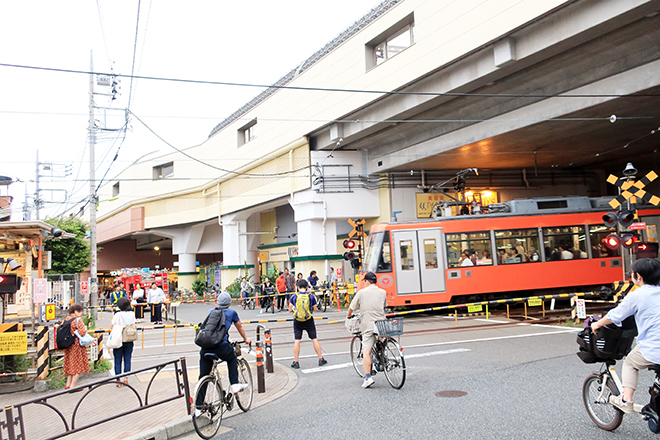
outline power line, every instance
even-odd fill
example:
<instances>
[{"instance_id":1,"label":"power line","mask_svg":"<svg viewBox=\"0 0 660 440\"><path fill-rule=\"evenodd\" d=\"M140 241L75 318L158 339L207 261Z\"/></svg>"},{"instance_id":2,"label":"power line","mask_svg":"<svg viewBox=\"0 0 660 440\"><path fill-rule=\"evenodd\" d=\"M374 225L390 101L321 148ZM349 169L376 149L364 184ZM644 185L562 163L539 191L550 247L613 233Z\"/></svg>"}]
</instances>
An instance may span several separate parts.
<instances>
[{"instance_id":1,"label":"power line","mask_svg":"<svg viewBox=\"0 0 660 440\"><path fill-rule=\"evenodd\" d=\"M382 95L407 95L441 97L489 97L512 98L619 98L623 97L630 98L637 98L660 97L660 94L543 94L490 93L431 92L384 91L380 90L356 89L310 87L279 85L269 85L249 83L240 83L216 81L184 79L160 77L119 74L56 68L0 63L1 67L7 67L64 73L104 75L135 79L139 79L185 83L260 88L269 89L280 89L310 91L377 94Z\"/></svg>"}]
</instances>

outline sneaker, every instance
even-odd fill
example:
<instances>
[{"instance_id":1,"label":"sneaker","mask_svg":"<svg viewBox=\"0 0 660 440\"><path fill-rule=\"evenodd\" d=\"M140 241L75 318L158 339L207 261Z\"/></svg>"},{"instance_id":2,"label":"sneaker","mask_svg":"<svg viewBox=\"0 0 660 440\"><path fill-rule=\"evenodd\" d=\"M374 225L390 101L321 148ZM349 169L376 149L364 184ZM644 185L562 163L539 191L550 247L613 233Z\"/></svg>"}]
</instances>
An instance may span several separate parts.
<instances>
[{"instance_id":1,"label":"sneaker","mask_svg":"<svg viewBox=\"0 0 660 440\"><path fill-rule=\"evenodd\" d=\"M240 392L244 390L248 387L248 384L232 384L230 388L231 393L235 394Z\"/></svg>"},{"instance_id":2,"label":"sneaker","mask_svg":"<svg viewBox=\"0 0 660 440\"><path fill-rule=\"evenodd\" d=\"M319 359L318 364L319 366L323 366L323 365L327 364L327 360L324 359L324 358L320 358L322 359Z\"/></svg>"},{"instance_id":3,"label":"sneaker","mask_svg":"<svg viewBox=\"0 0 660 440\"><path fill-rule=\"evenodd\" d=\"M295 361L293 363L292 361L291 368L295 369L299 369L300 367L299 362Z\"/></svg>"},{"instance_id":4,"label":"sneaker","mask_svg":"<svg viewBox=\"0 0 660 440\"><path fill-rule=\"evenodd\" d=\"M623 402L623 395L619 395L617 396L610 396L609 402L616 407L622 411L627 414L630 413L634 412L633 402Z\"/></svg>"},{"instance_id":5,"label":"sneaker","mask_svg":"<svg viewBox=\"0 0 660 440\"><path fill-rule=\"evenodd\" d=\"M367 379L365 378L362 385L362 388L367 388L374 384L375 382L375 381L372 376Z\"/></svg>"},{"instance_id":6,"label":"sneaker","mask_svg":"<svg viewBox=\"0 0 660 440\"><path fill-rule=\"evenodd\" d=\"M202 411L203 410L195 408L197 409L194 410L194 415L195 417L199 417L202 413Z\"/></svg>"}]
</instances>

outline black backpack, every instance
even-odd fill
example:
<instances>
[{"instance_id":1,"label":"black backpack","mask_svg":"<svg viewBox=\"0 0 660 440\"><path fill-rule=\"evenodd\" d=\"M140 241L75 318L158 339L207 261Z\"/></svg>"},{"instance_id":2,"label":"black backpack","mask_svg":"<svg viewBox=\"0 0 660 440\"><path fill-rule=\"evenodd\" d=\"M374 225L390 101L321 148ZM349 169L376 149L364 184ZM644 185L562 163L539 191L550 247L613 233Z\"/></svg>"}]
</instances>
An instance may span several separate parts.
<instances>
[{"instance_id":1,"label":"black backpack","mask_svg":"<svg viewBox=\"0 0 660 440\"><path fill-rule=\"evenodd\" d=\"M197 331L195 338L195 343L202 348L214 348L219 346L223 341L226 335L227 330L226 326L224 309L217 308L210 312Z\"/></svg>"},{"instance_id":2,"label":"black backpack","mask_svg":"<svg viewBox=\"0 0 660 440\"><path fill-rule=\"evenodd\" d=\"M64 349L68 348L74 344L76 339L75 335L71 333L71 322L77 318L72 318L72 319L64 321L57 329L56 339L57 349Z\"/></svg>"}]
</instances>

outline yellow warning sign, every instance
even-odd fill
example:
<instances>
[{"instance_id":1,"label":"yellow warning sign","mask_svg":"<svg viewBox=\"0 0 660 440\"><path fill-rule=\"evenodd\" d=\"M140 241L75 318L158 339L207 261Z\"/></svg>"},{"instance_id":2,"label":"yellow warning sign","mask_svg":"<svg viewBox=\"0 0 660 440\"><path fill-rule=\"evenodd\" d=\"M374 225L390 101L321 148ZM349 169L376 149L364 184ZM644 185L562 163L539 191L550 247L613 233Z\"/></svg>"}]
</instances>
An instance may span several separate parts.
<instances>
[{"instance_id":1,"label":"yellow warning sign","mask_svg":"<svg viewBox=\"0 0 660 440\"><path fill-rule=\"evenodd\" d=\"M469 306L468 307L468 313L473 313L482 312L483 308L482 305L471 305Z\"/></svg>"},{"instance_id":2,"label":"yellow warning sign","mask_svg":"<svg viewBox=\"0 0 660 440\"><path fill-rule=\"evenodd\" d=\"M55 304L46 304L45 307L45 320L48 321L56 319L56 308Z\"/></svg>"},{"instance_id":3,"label":"yellow warning sign","mask_svg":"<svg viewBox=\"0 0 660 440\"><path fill-rule=\"evenodd\" d=\"M543 302L543 300L539 298L532 298L528 300L528 305L531 307L537 306L541 306Z\"/></svg>"},{"instance_id":4,"label":"yellow warning sign","mask_svg":"<svg viewBox=\"0 0 660 440\"><path fill-rule=\"evenodd\" d=\"M0 355L4 356L7 355L12 355L27 354L28 349L27 342L27 332L7 332L3 333L0 333Z\"/></svg>"}]
</instances>

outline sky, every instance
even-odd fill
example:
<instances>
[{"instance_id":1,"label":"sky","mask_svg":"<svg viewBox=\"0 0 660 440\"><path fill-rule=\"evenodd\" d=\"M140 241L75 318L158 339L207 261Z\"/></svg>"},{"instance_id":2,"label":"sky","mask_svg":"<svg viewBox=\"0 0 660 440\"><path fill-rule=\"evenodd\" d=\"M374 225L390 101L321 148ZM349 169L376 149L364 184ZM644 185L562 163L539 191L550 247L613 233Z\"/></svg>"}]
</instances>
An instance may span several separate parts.
<instances>
[{"instance_id":1,"label":"sky","mask_svg":"<svg viewBox=\"0 0 660 440\"><path fill-rule=\"evenodd\" d=\"M0 2L0 65L0 108L0 173L17 181L7 187L0 187L0 194L14 196L12 221L21 221L26 192L29 205L33 205L38 153L41 196L45 203L39 214L40 220L71 211L75 205L89 195L90 168L88 138L90 76L86 74L59 72L26 68L33 67L89 72L92 53L94 72L137 76L271 85L379 4L381 0L335 0L328 2L313 0L201 0L189 1L157 0L23 0ZM128 108L166 141L181 149L202 143L215 126L263 90L258 88L135 79L121 78L120 94L112 101L110 96L95 95L95 123L108 130L96 135L96 181L107 175L107 181L142 156L153 151L168 153L174 151L134 118L126 125L124 109ZM95 93L110 95L110 88L95 85Z\"/></svg>"}]
</instances>

